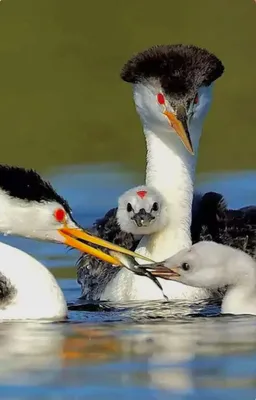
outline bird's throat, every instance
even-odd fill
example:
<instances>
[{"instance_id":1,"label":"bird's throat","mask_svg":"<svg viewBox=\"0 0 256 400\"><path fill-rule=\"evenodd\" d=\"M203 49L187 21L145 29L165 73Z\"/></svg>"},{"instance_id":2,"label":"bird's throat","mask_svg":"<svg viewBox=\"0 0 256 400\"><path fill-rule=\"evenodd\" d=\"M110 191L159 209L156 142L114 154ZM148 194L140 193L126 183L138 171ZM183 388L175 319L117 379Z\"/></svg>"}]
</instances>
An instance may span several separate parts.
<instances>
[{"instance_id":1,"label":"bird's throat","mask_svg":"<svg viewBox=\"0 0 256 400\"><path fill-rule=\"evenodd\" d=\"M168 221L166 227L161 231L143 238L137 250L142 253L146 253L157 262L171 256L183 248L191 245L190 229L195 169L197 159L197 155L192 156L185 148L179 140L170 133L170 137L162 137L151 131L146 131L145 133L147 144L147 157L146 184L156 188L165 199L168 212Z\"/></svg>"}]
</instances>

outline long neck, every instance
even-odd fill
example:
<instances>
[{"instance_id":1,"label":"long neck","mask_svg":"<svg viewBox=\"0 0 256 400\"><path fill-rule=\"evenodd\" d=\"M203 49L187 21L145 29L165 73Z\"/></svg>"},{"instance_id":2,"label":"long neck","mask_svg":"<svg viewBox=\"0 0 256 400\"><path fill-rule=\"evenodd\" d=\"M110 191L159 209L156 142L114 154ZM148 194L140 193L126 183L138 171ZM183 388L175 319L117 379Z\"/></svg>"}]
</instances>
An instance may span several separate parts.
<instances>
[{"instance_id":1,"label":"long neck","mask_svg":"<svg viewBox=\"0 0 256 400\"><path fill-rule=\"evenodd\" d=\"M191 223L191 213L193 194L194 179L197 156L190 155L181 142L177 136L177 138L171 133L161 134L161 136L152 131L145 128L145 134L147 145L147 157L146 184L155 187L164 197L167 205L169 218L165 229L159 232L149 236L144 236L140 245L138 251L146 254L156 261L160 261L171 256L183 248L191 245L190 227ZM193 144L195 151L196 155L198 144L193 140ZM200 138L200 131L198 134L192 136Z\"/></svg>"}]
</instances>

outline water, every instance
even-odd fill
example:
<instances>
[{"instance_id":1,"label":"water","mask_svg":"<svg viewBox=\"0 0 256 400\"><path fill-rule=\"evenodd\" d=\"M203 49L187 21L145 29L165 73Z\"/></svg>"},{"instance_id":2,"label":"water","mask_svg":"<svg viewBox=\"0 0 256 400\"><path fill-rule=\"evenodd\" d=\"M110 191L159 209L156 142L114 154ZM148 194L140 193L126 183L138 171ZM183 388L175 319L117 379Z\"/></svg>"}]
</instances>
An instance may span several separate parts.
<instances>
[{"instance_id":1,"label":"water","mask_svg":"<svg viewBox=\"0 0 256 400\"><path fill-rule=\"evenodd\" d=\"M154 44L167 43L190 43L205 47L220 57L226 68L225 74L215 85L213 106L205 125L200 151L198 172L234 171L234 174L198 176L198 186L203 190L217 190L224 194L232 208L256 202L255 172L235 172L255 168L256 124L255 101L255 11L255 3L251 0L180 1L164 2L159 6L155 0L140 1L130 0L126 5L116 0L93 2L82 0L1 0L0 5L0 68L0 128L1 134L0 161L4 163L35 168L49 177L58 191L69 200L77 220L86 227L116 203L117 196L127 188L142 182L145 165L145 146L140 124L132 103L130 86L119 79L120 69L131 55ZM143 399L254 399L256 395L255 317L219 317L217 305L192 307L185 304L152 303L144 304L106 304L82 305L88 311L71 310L66 324L0 324L0 399L27 399L112 399L118 396L125 400L137 396ZM75 303L80 294L74 266L79 253L75 251L67 252L62 246L3 236L1 240L30 253L50 268L58 278L68 302Z\"/></svg>"},{"instance_id":2,"label":"water","mask_svg":"<svg viewBox=\"0 0 256 400\"><path fill-rule=\"evenodd\" d=\"M134 53L155 44L180 43L193 44L204 47L215 53L225 64L225 73L216 83L214 91L214 103L205 125L199 160L199 171L234 170L255 168L256 124L255 101L256 40L255 29L255 18L256 6L253 0L195 0L164 1L164 7L156 7L156 0L130 0L128 6L116 0L100 1L100 8L98 2L81 0L1 0L0 5L0 37L4 38L0 43L0 100L1 162L37 168L41 171L49 170L54 166L59 166L83 163L121 162L137 170L143 170L145 157L144 142L139 121L134 109L130 85L120 80L120 72L123 65Z\"/></svg>"},{"instance_id":3,"label":"water","mask_svg":"<svg viewBox=\"0 0 256 400\"><path fill-rule=\"evenodd\" d=\"M74 265L77 257L77 252L68 252L61 246L35 242L19 238L1 237L2 241L19 247L32 254L51 269L58 278L68 304L74 305L69 312L69 320L65 323L4 323L0 325L0 397L6 399L71 399L102 399L113 399L116 395L128 400L138 396L143 399L254 399L256 395L256 318L241 316L219 316L219 307L215 304L208 305L201 303L192 306L185 303L172 303L160 302L112 304L106 302L89 304L79 301L80 289L76 282ZM86 226L115 204L117 196L126 189L142 181L142 175L129 173L121 174L117 165L106 165L95 167L89 166L69 168L53 171L49 178L59 192L69 200L73 208L75 218ZM255 203L256 189L252 184L255 179L255 171L245 173L214 175L198 175L198 190L216 190L223 193L233 208Z\"/></svg>"}]
</instances>

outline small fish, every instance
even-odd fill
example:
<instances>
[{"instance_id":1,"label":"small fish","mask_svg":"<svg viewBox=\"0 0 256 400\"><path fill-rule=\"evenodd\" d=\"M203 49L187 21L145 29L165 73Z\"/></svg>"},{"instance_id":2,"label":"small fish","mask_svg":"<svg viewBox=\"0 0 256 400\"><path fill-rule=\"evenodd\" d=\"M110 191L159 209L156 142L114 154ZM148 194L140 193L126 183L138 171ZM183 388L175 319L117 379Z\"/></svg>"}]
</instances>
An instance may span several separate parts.
<instances>
[{"instance_id":1,"label":"small fish","mask_svg":"<svg viewBox=\"0 0 256 400\"><path fill-rule=\"evenodd\" d=\"M114 257L118 259L125 268L139 276L144 276L148 278L153 281L162 292L163 296L167 301L169 300L167 296L165 294L163 290L162 286L158 280L148 269L150 269L150 263L145 266L138 264L138 262L131 256L115 252L116 251L110 251L110 254ZM152 264L152 268L153 266L155 264Z\"/></svg>"}]
</instances>

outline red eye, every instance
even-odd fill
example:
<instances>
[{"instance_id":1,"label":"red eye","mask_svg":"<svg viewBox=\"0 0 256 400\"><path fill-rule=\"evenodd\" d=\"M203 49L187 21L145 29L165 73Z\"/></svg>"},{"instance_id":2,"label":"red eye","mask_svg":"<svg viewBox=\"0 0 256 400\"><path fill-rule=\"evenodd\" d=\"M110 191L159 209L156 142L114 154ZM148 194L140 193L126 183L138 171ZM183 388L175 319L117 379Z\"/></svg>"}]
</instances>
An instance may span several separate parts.
<instances>
[{"instance_id":1,"label":"red eye","mask_svg":"<svg viewBox=\"0 0 256 400\"><path fill-rule=\"evenodd\" d=\"M162 93L158 93L157 96L157 100L160 105L166 104L165 103L165 99L163 94Z\"/></svg>"},{"instance_id":2,"label":"red eye","mask_svg":"<svg viewBox=\"0 0 256 400\"><path fill-rule=\"evenodd\" d=\"M197 93L194 99L194 104L198 104L199 100L199 97Z\"/></svg>"},{"instance_id":3,"label":"red eye","mask_svg":"<svg viewBox=\"0 0 256 400\"><path fill-rule=\"evenodd\" d=\"M54 212L55 219L59 222L61 223L64 222L65 218L66 218L66 214L64 210L60 208L61 209L56 209Z\"/></svg>"}]
</instances>

